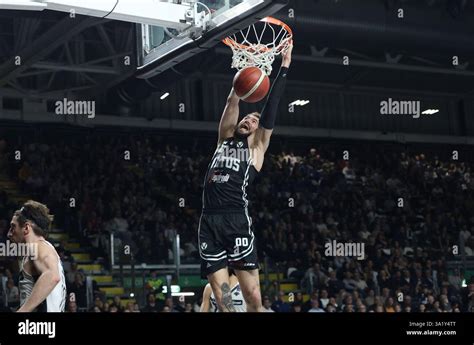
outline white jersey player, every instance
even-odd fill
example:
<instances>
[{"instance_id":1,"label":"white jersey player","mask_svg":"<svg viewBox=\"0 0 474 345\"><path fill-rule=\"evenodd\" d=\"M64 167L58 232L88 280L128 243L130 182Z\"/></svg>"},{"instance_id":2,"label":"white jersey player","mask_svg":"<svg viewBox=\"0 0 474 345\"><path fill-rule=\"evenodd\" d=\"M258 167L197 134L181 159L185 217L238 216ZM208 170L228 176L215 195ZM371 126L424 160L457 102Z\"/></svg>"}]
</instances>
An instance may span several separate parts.
<instances>
[{"instance_id":1,"label":"white jersey player","mask_svg":"<svg viewBox=\"0 0 474 345\"><path fill-rule=\"evenodd\" d=\"M24 204L22 208L14 213L8 234L8 238L16 243L26 243L33 251L23 258L21 265L19 278L20 306L18 312L64 312L66 299L66 286L64 273L60 258L52 244L45 240L53 217L49 213L49 209L43 204L33 201L29 201Z\"/></svg>"},{"instance_id":2,"label":"white jersey player","mask_svg":"<svg viewBox=\"0 0 474 345\"><path fill-rule=\"evenodd\" d=\"M247 306L242 293L237 277L233 274L232 270L229 270L229 280L230 292L232 297L232 301L236 312L247 312ZM202 312L218 312L218 309L216 300L210 284L208 283L205 287L203 294L203 299L200 310Z\"/></svg>"}]
</instances>

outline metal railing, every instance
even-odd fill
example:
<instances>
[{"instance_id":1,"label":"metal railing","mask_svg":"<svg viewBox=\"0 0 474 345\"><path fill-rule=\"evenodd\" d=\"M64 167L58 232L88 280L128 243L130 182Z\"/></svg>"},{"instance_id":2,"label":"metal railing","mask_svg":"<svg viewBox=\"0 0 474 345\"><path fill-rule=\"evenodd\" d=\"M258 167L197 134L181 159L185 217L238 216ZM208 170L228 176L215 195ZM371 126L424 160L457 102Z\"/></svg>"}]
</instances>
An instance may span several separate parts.
<instances>
[{"instance_id":1,"label":"metal railing","mask_svg":"<svg viewBox=\"0 0 474 345\"><path fill-rule=\"evenodd\" d=\"M4 305L4 307L8 308L8 303L7 284L8 278L6 277L1 277L0 284L1 286L2 298Z\"/></svg>"},{"instance_id":2,"label":"metal railing","mask_svg":"<svg viewBox=\"0 0 474 345\"><path fill-rule=\"evenodd\" d=\"M86 279L86 296L87 306L87 310L90 310L92 307L94 303L93 286L93 277L91 276L87 276Z\"/></svg>"},{"instance_id":3,"label":"metal railing","mask_svg":"<svg viewBox=\"0 0 474 345\"><path fill-rule=\"evenodd\" d=\"M179 234L174 232L171 243L172 255L172 261L168 264L158 264L137 262L137 260L133 250L129 250L128 254L124 255L124 250L125 246L131 246L131 244L125 243L114 234L110 234L110 250L109 257L111 269L119 273L119 278L122 286L125 286L125 276L129 276L131 280L130 285L130 291L136 299L140 299L145 302L147 275L153 271L161 275L166 275L166 287L169 294L171 291L171 282L174 277L179 282L182 271L191 272L199 272L200 268L200 264L181 264L181 258L180 247L181 243ZM143 287L140 291L136 290L139 284Z\"/></svg>"},{"instance_id":4,"label":"metal railing","mask_svg":"<svg viewBox=\"0 0 474 345\"><path fill-rule=\"evenodd\" d=\"M109 255L110 263L110 267L115 270L119 269L128 270L136 270L140 271L147 270L160 270L167 271L164 273L174 273L179 279L180 272L183 270L192 270L201 268L199 264L181 264L180 244L180 236L175 232L173 236L172 249L173 256L172 263L168 264L137 263L137 262L132 250L128 255L118 255L116 254L122 252L123 248L118 248L117 236L114 233L110 234L110 251ZM126 261L122 259L126 257ZM124 245L120 246L124 248Z\"/></svg>"}]
</instances>

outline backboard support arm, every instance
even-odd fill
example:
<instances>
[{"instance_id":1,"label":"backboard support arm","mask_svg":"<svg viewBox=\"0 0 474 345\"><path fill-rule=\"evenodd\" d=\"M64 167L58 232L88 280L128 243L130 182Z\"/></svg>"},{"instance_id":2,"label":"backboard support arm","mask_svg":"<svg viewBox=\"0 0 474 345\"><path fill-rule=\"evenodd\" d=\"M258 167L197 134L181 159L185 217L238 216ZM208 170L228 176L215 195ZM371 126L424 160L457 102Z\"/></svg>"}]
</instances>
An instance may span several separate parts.
<instances>
[{"instance_id":1,"label":"backboard support arm","mask_svg":"<svg viewBox=\"0 0 474 345\"><path fill-rule=\"evenodd\" d=\"M140 0L139 4L136 0L103 0L99 1L95 0L0 0L0 9L15 10L34 10L38 11L51 10L95 17L105 17L109 19L165 27L183 31L190 28L205 30L211 20L211 13L198 10L199 4L197 0L186 0L179 3L165 1L149 0Z\"/></svg>"}]
</instances>

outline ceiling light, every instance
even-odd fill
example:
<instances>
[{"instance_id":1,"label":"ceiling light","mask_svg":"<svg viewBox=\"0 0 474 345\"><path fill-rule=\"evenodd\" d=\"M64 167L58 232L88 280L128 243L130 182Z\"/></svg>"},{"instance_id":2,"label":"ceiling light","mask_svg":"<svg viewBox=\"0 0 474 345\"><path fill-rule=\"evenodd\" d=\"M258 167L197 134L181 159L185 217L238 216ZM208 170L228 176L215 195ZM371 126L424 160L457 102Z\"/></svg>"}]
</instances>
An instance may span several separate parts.
<instances>
[{"instance_id":1,"label":"ceiling light","mask_svg":"<svg viewBox=\"0 0 474 345\"><path fill-rule=\"evenodd\" d=\"M310 101L308 100L297 100L289 104L291 106L295 105L298 106L304 106L310 103Z\"/></svg>"},{"instance_id":2,"label":"ceiling light","mask_svg":"<svg viewBox=\"0 0 474 345\"><path fill-rule=\"evenodd\" d=\"M423 110L422 114L430 114L428 115L434 114L439 112L439 109L428 109L424 111Z\"/></svg>"}]
</instances>

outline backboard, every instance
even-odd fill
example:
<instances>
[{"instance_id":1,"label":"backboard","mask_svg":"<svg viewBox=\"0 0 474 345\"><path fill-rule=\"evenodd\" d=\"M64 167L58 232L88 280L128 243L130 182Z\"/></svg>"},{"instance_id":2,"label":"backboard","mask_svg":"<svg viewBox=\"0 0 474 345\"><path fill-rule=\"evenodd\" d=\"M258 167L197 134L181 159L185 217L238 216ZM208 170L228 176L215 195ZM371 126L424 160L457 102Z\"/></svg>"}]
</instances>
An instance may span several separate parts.
<instances>
[{"instance_id":1,"label":"backboard","mask_svg":"<svg viewBox=\"0 0 474 345\"><path fill-rule=\"evenodd\" d=\"M287 0L199 0L196 10L203 13L211 13L210 20L203 27L191 26L185 29L169 28L144 24L137 24L137 77L146 79L161 73L179 63L220 43L223 38L248 26L265 17L273 14L286 5Z\"/></svg>"}]
</instances>

